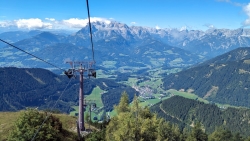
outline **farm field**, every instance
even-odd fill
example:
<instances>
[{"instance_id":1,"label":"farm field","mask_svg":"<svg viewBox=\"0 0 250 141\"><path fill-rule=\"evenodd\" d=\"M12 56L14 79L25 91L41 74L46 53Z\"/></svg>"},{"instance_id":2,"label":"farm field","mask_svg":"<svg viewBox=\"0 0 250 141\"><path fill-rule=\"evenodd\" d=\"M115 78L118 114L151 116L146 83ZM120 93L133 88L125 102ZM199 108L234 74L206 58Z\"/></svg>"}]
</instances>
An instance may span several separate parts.
<instances>
[{"instance_id":1,"label":"farm field","mask_svg":"<svg viewBox=\"0 0 250 141\"><path fill-rule=\"evenodd\" d=\"M181 96L186 98L191 99L197 100L205 103L209 103L209 101L199 97L196 95L192 93L171 89L166 91L162 89L162 74L166 74L175 73L181 70L182 69L176 68L174 69L164 70L161 68L155 68L148 71L147 71L149 75L148 75L146 80L141 82L142 78L132 74L128 79L128 81L123 81L119 82L135 88L148 88L152 90L152 94L153 98L150 98L146 99L142 97L139 97L140 102L140 106L144 107L147 106L151 106L175 95ZM102 111L103 105L101 98L101 94L105 92L98 87L97 87L95 88L94 88L91 94L86 96L85 99L90 102L95 102L97 107L96 109L92 109L91 115L93 121L93 117L97 117L98 119L99 120L103 114L103 109ZM109 75L106 73L104 74L102 70L98 70L99 76L103 78L107 78L111 76L115 76L116 78L116 75ZM76 106L72 106L75 110L70 113L70 115L75 116L78 112L78 105ZM115 116L117 114L114 110L112 111L105 113L111 117ZM230 105L215 103L218 107L227 108L225 107L230 107ZM116 63L111 61L109 62L105 62L106 65L110 64L110 67ZM87 106L86 109L85 114L90 111L89 110L89 106ZM121 70L119 71L124 71L124 68L120 68ZM127 71L131 72L131 69Z\"/></svg>"},{"instance_id":2,"label":"farm field","mask_svg":"<svg viewBox=\"0 0 250 141\"><path fill-rule=\"evenodd\" d=\"M96 116L99 117L102 115L102 110L101 110L98 112L97 113L98 110L103 108L103 104L101 99L101 95L104 91L99 88L99 87L95 87L97 88L94 88L91 94L86 96L85 98L87 102L87 103L91 104L89 103L96 103L96 107L97 106L95 109L91 109L94 111L92 113L91 111L91 116L94 117ZM70 115L75 116L77 113L78 115L78 105L76 106L72 106L73 110L74 108L75 110L70 112ZM88 111L89 113L89 106L87 106L86 108L85 115Z\"/></svg>"},{"instance_id":3,"label":"farm field","mask_svg":"<svg viewBox=\"0 0 250 141\"><path fill-rule=\"evenodd\" d=\"M191 99L195 99L199 101L203 102L207 104L209 103L209 101L197 96L198 95L192 94L194 93L183 92L172 89L168 90L167 92L173 93L172 94L181 96L187 98ZM227 104L215 103L215 105L217 105L219 107L224 109L228 107L240 108L241 107L234 106Z\"/></svg>"}]
</instances>

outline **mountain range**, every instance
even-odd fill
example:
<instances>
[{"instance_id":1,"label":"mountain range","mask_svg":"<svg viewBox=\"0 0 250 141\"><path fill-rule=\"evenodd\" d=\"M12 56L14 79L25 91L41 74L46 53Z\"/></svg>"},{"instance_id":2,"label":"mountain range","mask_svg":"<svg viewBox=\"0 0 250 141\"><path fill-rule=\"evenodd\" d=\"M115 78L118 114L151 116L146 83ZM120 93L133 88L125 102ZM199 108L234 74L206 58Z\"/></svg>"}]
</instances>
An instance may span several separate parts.
<instances>
[{"instance_id":1,"label":"mountain range","mask_svg":"<svg viewBox=\"0 0 250 141\"><path fill-rule=\"evenodd\" d=\"M222 54L236 48L249 46L250 42L249 38L250 34L250 29L237 29L233 30L227 29L217 29L213 28L206 31L197 30L177 29L174 28L170 29L158 29L145 27L135 26L130 27L125 24L120 23L116 22L111 22L110 24L106 24L101 22L93 23L94 39L97 40L110 38L115 37L121 37L130 43L133 43L150 38L160 41L171 46L177 47L196 53L206 55L212 57ZM82 39L88 39L88 26L86 26L74 35Z\"/></svg>"},{"instance_id":2,"label":"mountain range","mask_svg":"<svg viewBox=\"0 0 250 141\"><path fill-rule=\"evenodd\" d=\"M75 61L90 60L95 59L97 69L101 69L115 77L120 73L124 73L124 70L130 70L137 73L155 68L163 69L178 68L184 69L184 71L166 76L163 80L163 87L165 90L172 89L191 92L199 96L212 102L224 103L239 106L250 107L249 104L248 74L249 56L250 33L250 29L238 29L234 30L224 29L211 29L206 31L192 30L166 29L159 29L135 26L128 26L125 24L114 21L107 23L98 21L92 23L94 51L94 57L93 59L89 35L89 28L87 25L74 34L68 35L52 32L41 31L19 32L9 32L1 33L0 37L10 42L16 46L60 67L67 70L70 66L64 62L72 60ZM10 66L26 68L44 68L54 70L55 68L28 55L10 46L0 46L0 67ZM113 104L109 104L108 109L112 109ZM247 46L244 48L238 48L241 46ZM126 80L126 78L118 78Z\"/></svg>"},{"instance_id":3,"label":"mountain range","mask_svg":"<svg viewBox=\"0 0 250 141\"><path fill-rule=\"evenodd\" d=\"M205 31L196 30L160 29L136 26L129 26L125 24L114 21L107 23L98 21L92 23L93 38L94 42L95 60L97 62L97 66L101 66L108 69L105 65L105 61L115 61L114 68L118 69L125 66L130 67L135 67L139 66L143 68L162 67L166 66L173 67L187 67L201 62L239 47L246 47L250 45L250 29L238 29L234 30L224 29L212 29ZM52 32L41 31L19 32L5 32L0 34L0 37L29 52L52 63L56 64L61 67L68 68L68 66L64 61L73 60L93 60L89 34L89 27L85 26L76 33L69 35ZM0 44L0 66L33 67L38 67L52 69L51 67L39 61L28 55L10 47Z\"/></svg>"}]
</instances>

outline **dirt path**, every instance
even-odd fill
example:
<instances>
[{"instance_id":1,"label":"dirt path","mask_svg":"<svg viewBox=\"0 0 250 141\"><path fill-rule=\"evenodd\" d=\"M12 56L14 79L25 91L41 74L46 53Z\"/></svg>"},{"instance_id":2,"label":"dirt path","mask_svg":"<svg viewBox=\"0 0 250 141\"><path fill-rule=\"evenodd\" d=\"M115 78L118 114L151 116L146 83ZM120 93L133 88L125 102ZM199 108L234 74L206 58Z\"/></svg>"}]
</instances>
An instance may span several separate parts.
<instances>
[{"instance_id":1,"label":"dirt path","mask_svg":"<svg viewBox=\"0 0 250 141\"><path fill-rule=\"evenodd\" d=\"M183 121L181 120L180 119L169 114L162 108L162 104L159 105L161 106L159 106L162 112L163 112L167 115L171 116L171 117L176 119L180 121Z\"/></svg>"}]
</instances>

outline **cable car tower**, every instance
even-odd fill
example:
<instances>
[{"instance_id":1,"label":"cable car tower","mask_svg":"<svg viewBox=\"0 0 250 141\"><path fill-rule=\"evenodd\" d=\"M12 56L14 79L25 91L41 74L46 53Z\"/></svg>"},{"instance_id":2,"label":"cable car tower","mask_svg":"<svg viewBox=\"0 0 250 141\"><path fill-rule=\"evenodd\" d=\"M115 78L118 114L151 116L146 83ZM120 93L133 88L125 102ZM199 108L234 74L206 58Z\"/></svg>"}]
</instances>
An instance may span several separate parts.
<instances>
[{"instance_id":1,"label":"cable car tower","mask_svg":"<svg viewBox=\"0 0 250 141\"><path fill-rule=\"evenodd\" d=\"M89 78L92 77L96 78L96 72L94 68L95 62L94 56L94 52L92 36L92 31L91 27L90 16L88 0L86 0L87 9L88 15L89 29L91 42L92 48L92 55L93 61L71 61L66 63L69 63L71 65L71 69L68 70L63 73L68 76L68 78L74 77L76 73L79 73L80 78L79 95L79 111L77 124L78 134L80 137L80 132L83 131L85 131L84 122L84 112L87 105L86 104L88 103L84 103L83 85L83 77L85 72L87 72L87 75Z\"/></svg>"},{"instance_id":2,"label":"cable car tower","mask_svg":"<svg viewBox=\"0 0 250 141\"><path fill-rule=\"evenodd\" d=\"M66 62L70 64L72 68L67 71L65 71L65 74L70 78L76 75L74 74L77 72L78 72L80 77L79 95L79 108L78 121L78 125L77 125L80 131L85 131L84 122L84 115L85 107L87 106L85 102L84 104L83 84L84 73L87 72L87 75L89 78L92 77L96 78L96 72L93 66L95 62L91 61L75 61L77 62L69 61L71 62Z\"/></svg>"}]
</instances>

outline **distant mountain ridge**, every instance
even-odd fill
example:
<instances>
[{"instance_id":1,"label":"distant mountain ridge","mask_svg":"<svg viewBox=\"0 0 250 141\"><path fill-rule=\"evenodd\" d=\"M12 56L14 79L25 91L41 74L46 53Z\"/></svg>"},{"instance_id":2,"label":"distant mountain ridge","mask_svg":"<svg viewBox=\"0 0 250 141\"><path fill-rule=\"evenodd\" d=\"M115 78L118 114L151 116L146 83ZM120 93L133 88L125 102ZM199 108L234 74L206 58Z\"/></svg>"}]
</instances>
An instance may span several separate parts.
<instances>
[{"instance_id":1,"label":"distant mountain ridge","mask_svg":"<svg viewBox=\"0 0 250 141\"><path fill-rule=\"evenodd\" d=\"M39 31L36 30L28 32L21 31L17 31L5 32L0 34L0 39L4 40L11 43L17 42L22 40L25 39L29 38L42 32L43 31ZM2 42L0 42L0 47L2 47L6 46L6 44Z\"/></svg>"},{"instance_id":2,"label":"distant mountain ridge","mask_svg":"<svg viewBox=\"0 0 250 141\"><path fill-rule=\"evenodd\" d=\"M182 67L189 66L197 63L205 58L204 56L198 55L188 51L174 47L155 39L148 34L143 32L143 28L133 30L127 25L116 22L112 22L108 24L97 22L93 24L93 31L94 47L96 54L96 62L100 65L105 61L116 61L116 65L115 68L126 66L133 67L137 66L146 67L161 67L161 65ZM69 36L58 35L48 32L43 32L32 37L13 43L15 45L39 57L49 61L52 63L58 64L62 67L69 67L65 64L65 60L92 60L92 52L90 44L89 32L88 25L74 34ZM45 64L11 47L5 47L0 49L0 61L2 62L1 66L33 67L49 68ZM162 60L157 65L155 62L156 60Z\"/></svg>"},{"instance_id":3,"label":"distant mountain ridge","mask_svg":"<svg viewBox=\"0 0 250 141\"><path fill-rule=\"evenodd\" d=\"M131 68L137 66L150 68L155 67L180 67L184 68L202 62L207 59L211 58L229 51L242 46L246 47L250 46L250 29L238 29L234 30L224 29L212 29L205 31L181 29L158 29L146 27L134 26L130 26L116 21L104 22L98 21L92 23L93 37L94 42L95 58L98 66L105 64L105 61L115 61L116 66L112 67L117 69L126 66ZM33 35L21 40L12 40L16 34L15 32L8 33L9 35L8 41L10 41L15 45L36 55L39 57L51 62L57 64L61 67L69 67L65 64L65 60L92 60L92 54L89 33L89 27L87 25L74 34L68 36L60 34L56 34L49 32L40 32L36 31ZM41 62L36 60L28 55L10 47L5 46L0 49L0 66L31 67L51 68L51 67Z\"/></svg>"},{"instance_id":4,"label":"distant mountain ridge","mask_svg":"<svg viewBox=\"0 0 250 141\"><path fill-rule=\"evenodd\" d=\"M213 57L224 53L234 49L240 47L250 46L250 29L237 29L233 30L227 29L217 29L213 28L206 31L196 30L179 29L173 28L159 29L146 27L134 26L128 26L125 24L113 21L108 24L100 22L96 22L92 24L94 30L93 31L94 39L97 40L119 35L129 42L133 42L147 38L152 38L160 41L172 46L178 47L186 50L200 54L207 55ZM89 36L84 36L88 31L88 25L76 33L74 36L84 37L85 38Z\"/></svg>"},{"instance_id":5,"label":"distant mountain ridge","mask_svg":"<svg viewBox=\"0 0 250 141\"><path fill-rule=\"evenodd\" d=\"M111 38L113 37L120 36L127 41L131 42L140 40L144 40L146 38L151 38L156 39L165 43L171 46L182 48L186 50L193 51L197 51L197 47L199 49L197 53L204 53L206 54L216 52L216 55L221 54L236 48L239 47L250 46L250 29L245 28L241 28L232 30L228 29L221 29L211 28L206 31L171 28L158 29L154 28L137 26L129 26L123 23L115 21L104 22L100 21L92 22L93 39L96 41L103 39ZM77 38L84 40L89 40L89 29L88 25L77 32L69 37L68 42L70 39L73 44L77 44L77 42L73 40ZM4 33L0 33L0 37L9 36L13 37L19 35L19 36L24 34L19 34L22 32L8 32ZM34 30L25 34L34 35ZM12 43L18 40L12 38ZM43 31L35 31L41 33ZM25 36L21 37L24 39Z\"/></svg>"}]
</instances>

